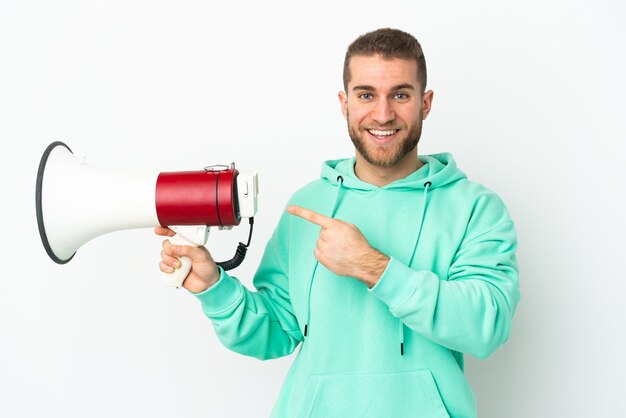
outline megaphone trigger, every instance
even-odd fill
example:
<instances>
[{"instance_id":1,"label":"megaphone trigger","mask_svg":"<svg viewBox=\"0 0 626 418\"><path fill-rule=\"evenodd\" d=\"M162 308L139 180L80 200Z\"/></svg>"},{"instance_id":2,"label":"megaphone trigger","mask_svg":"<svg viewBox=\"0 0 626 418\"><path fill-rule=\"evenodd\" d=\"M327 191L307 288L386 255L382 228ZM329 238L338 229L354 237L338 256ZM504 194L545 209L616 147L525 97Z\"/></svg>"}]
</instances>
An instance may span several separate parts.
<instances>
[{"instance_id":1,"label":"megaphone trigger","mask_svg":"<svg viewBox=\"0 0 626 418\"><path fill-rule=\"evenodd\" d=\"M205 226L190 226L185 225L181 226L173 226L169 228L177 234L170 238L169 239L170 243L174 245L202 246L206 244L209 233L209 227ZM188 276L192 266L191 260L186 255L178 258L181 264L180 266L171 273L163 273L164 282L168 285L173 287L180 288L187 277Z\"/></svg>"}]
</instances>

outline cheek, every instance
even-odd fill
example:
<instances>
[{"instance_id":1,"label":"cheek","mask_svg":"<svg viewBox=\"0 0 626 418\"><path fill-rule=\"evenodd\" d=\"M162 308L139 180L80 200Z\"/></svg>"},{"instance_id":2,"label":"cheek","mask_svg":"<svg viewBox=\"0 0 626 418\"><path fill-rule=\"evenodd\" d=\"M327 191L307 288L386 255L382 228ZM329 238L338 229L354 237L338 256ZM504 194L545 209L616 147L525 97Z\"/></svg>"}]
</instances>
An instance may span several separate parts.
<instances>
[{"instance_id":1,"label":"cheek","mask_svg":"<svg viewBox=\"0 0 626 418\"><path fill-rule=\"evenodd\" d=\"M398 114L401 118L407 122L421 121L422 119L422 115L421 108L417 106L413 107L402 109L398 112Z\"/></svg>"},{"instance_id":2,"label":"cheek","mask_svg":"<svg viewBox=\"0 0 626 418\"><path fill-rule=\"evenodd\" d=\"M368 113L367 109L361 107L349 107L347 110L347 119L349 124L357 126L366 120Z\"/></svg>"}]
</instances>

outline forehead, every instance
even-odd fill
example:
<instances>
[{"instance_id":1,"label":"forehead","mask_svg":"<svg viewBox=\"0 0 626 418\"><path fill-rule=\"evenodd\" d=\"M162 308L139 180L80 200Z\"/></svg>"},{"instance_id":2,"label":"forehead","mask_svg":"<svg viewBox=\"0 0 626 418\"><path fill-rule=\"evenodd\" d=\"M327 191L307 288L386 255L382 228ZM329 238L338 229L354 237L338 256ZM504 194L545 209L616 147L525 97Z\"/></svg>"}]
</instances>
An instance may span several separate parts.
<instances>
[{"instance_id":1,"label":"forehead","mask_svg":"<svg viewBox=\"0 0 626 418\"><path fill-rule=\"evenodd\" d=\"M350 89L354 86L368 85L380 89L390 88L402 84L409 84L414 85L417 91L419 84L417 77L417 63L414 59L394 58L384 58L380 55L366 56L357 55L352 57L349 62L350 78L348 89Z\"/></svg>"}]
</instances>

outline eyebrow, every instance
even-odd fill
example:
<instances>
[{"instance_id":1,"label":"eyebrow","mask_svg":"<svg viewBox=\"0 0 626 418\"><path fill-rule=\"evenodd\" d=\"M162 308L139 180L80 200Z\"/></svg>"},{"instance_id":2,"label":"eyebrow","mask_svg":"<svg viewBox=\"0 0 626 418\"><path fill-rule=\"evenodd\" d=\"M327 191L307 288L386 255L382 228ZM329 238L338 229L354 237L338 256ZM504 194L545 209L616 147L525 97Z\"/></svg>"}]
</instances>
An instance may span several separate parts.
<instances>
[{"instance_id":1,"label":"eyebrow","mask_svg":"<svg viewBox=\"0 0 626 418\"><path fill-rule=\"evenodd\" d=\"M393 87L391 90L399 90L404 89L415 90L414 86L408 83L404 83ZM366 85L357 85L352 88L352 91L363 90L369 91L373 91L376 89L372 86Z\"/></svg>"}]
</instances>

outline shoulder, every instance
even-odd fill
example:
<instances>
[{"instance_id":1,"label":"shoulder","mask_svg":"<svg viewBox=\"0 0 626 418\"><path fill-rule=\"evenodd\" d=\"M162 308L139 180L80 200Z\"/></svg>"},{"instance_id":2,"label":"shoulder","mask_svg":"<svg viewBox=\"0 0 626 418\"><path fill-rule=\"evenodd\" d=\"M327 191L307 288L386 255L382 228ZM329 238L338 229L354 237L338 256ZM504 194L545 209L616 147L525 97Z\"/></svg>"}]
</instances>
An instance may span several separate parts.
<instances>
[{"instance_id":1,"label":"shoulder","mask_svg":"<svg viewBox=\"0 0 626 418\"><path fill-rule=\"evenodd\" d=\"M461 200L473 206L477 204L483 205L487 205L504 208L504 203L498 194L486 186L478 182L473 181L466 178L463 178L439 188L442 192L444 194L456 200Z\"/></svg>"},{"instance_id":2,"label":"shoulder","mask_svg":"<svg viewBox=\"0 0 626 418\"><path fill-rule=\"evenodd\" d=\"M451 217L460 223L465 225L466 237L471 238L500 225L513 222L506 205L498 194L483 184L463 178L432 190L429 194L429 204L430 208Z\"/></svg>"},{"instance_id":3,"label":"shoulder","mask_svg":"<svg viewBox=\"0 0 626 418\"><path fill-rule=\"evenodd\" d=\"M495 192L481 183L465 179L458 182L454 186L459 197L464 200L468 213L467 222L467 238L472 239L473 237L481 235L488 231L510 224L508 228L513 229L513 221L507 208L501 197Z\"/></svg>"}]
</instances>

